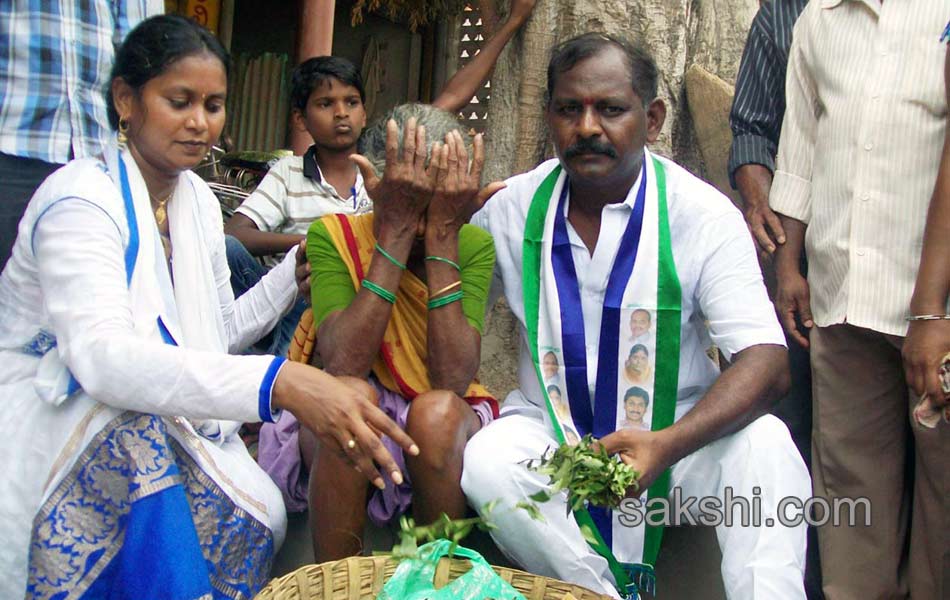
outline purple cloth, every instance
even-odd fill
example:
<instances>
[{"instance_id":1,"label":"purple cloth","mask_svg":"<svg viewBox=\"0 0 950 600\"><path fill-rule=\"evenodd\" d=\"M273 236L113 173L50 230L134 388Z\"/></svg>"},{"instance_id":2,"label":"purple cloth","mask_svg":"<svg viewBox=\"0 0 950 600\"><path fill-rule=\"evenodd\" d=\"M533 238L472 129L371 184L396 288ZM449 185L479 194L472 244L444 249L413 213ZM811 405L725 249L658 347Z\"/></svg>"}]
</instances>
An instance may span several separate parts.
<instances>
[{"instance_id":1,"label":"purple cloth","mask_svg":"<svg viewBox=\"0 0 950 600\"><path fill-rule=\"evenodd\" d=\"M382 473L387 487L383 490L375 489L367 505L367 515L376 526L386 525L406 512L411 503L412 495L410 476L405 464L405 459L402 449L389 436L382 436L382 442L392 456L404 478L404 482L398 486L393 483L389 473ZM379 407L388 416L395 421L400 428L405 431L410 405L404 397L381 386L374 378L370 380L379 393Z\"/></svg>"},{"instance_id":2,"label":"purple cloth","mask_svg":"<svg viewBox=\"0 0 950 600\"><path fill-rule=\"evenodd\" d=\"M308 506L308 473L303 472L301 456L298 440L299 436L299 422L289 411L283 410L275 423L263 423L259 433L258 446L258 463L271 478L280 490L288 512L304 512Z\"/></svg>"},{"instance_id":3,"label":"purple cloth","mask_svg":"<svg viewBox=\"0 0 950 600\"><path fill-rule=\"evenodd\" d=\"M299 423L291 413L284 410L276 423L264 423L259 433L258 462L280 489L288 512L301 512L307 509L309 473L303 472L299 446ZM397 486L391 480L388 473L382 473L386 483L386 490L375 490L367 505L367 514L376 526L384 526L406 512L411 503L412 494L411 483L402 449L387 436L383 436L382 442L393 457L404 478L404 482ZM373 377L369 381L379 393L379 408L405 431L410 404L404 397L383 387ZM483 427L493 420L491 408L487 401L472 406Z\"/></svg>"}]
</instances>

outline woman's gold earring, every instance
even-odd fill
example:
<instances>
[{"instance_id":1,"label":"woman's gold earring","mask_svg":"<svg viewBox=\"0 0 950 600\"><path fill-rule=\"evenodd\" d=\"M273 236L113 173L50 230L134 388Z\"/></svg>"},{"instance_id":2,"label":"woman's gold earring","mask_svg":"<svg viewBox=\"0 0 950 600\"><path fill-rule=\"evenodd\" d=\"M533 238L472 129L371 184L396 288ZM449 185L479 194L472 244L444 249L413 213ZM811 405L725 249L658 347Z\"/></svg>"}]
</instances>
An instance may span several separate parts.
<instances>
[{"instance_id":1,"label":"woman's gold earring","mask_svg":"<svg viewBox=\"0 0 950 600\"><path fill-rule=\"evenodd\" d=\"M128 141L127 134L129 126L127 119L120 119L118 124L118 128L117 141L121 147L125 147Z\"/></svg>"}]
</instances>

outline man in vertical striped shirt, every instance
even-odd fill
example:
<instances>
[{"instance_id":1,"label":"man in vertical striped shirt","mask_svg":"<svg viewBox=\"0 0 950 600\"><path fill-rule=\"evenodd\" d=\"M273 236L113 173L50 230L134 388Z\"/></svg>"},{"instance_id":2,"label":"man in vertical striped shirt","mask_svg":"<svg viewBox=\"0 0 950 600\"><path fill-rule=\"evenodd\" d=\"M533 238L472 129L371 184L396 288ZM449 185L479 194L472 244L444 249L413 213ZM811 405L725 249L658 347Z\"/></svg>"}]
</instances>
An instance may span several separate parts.
<instances>
[{"instance_id":1,"label":"man in vertical striped shirt","mask_svg":"<svg viewBox=\"0 0 950 600\"><path fill-rule=\"evenodd\" d=\"M38 185L54 170L71 159L97 155L111 134L106 115L105 89L113 63L114 50L129 31L143 19L164 12L162 0L102 0L34 2L27 0L13 0L0 3L0 182L0 270L5 265L17 233L17 226L27 203Z\"/></svg>"},{"instance_id":2,"label":"man in vertical striped shirt","mask_svg":"<svg viewBox=\"0 0 950 600\"><path fill-rule=\"evenodd\" d=\"M943 78L945 49L939 40L947 19L948 3L931 0L815 0L806 7L796 25L789 57L786 111L769 205L781 216L787 240L775 251L779 286L776 305L788 334L811 349L814 407L812 472L815 494L831 498L867 498L870 504L869 526L859 510L857 524L818 528L824 591L828 599L950 597L950 424L927 430L909 419L916 398L910 397L901 364L901 348L907 329L908 308L919 262L925 218L947 129L948 110ZM799 273L799 259L804 249L809 263L807 282ZM796 319L805 327L807 338L796 329Z\"/></svg>"},{"instance_id":3,"label":"man in vertical striped shirt","mask_svg":"<svg viewBox=\"0 0 950 600\"><path fill-rule=\"evenodd\" d=\"M757 248L770 296L774 298L774 269L771 258L776 246L784 242L785 236L778 216L769 209L768 198L773 176L781 126L785 111L785 78L793 27L808 0L772 0L763 3L752 22L740 65L730 119L733 138L728 166L731 185L738 190L742 199L744 216ZM786 423L797 448L808 466L811 461L811 434L812 420L811 376L808 351L788 339L791 386L789 392L776 406L773 412ZM814 599L821 598L820 566L814 528L809 527L809 543L806 559L805 586L808 597Z\"/></svg>"}]
</instances>

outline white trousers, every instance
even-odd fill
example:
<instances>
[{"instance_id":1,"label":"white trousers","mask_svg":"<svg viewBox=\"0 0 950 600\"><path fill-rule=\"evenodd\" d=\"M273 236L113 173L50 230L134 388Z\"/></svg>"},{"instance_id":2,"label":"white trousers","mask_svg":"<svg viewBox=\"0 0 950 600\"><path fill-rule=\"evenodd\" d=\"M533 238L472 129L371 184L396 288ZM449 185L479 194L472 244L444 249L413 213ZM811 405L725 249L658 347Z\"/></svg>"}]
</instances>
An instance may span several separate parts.
<instances>
[{"instance_id":1,"label":"white trousers","mask_svg":"<svg viewBox=\"0 0 950 600\"><path fill-rule=\"evenodd\" d=\"M760 498L762 523L773 519L774 526L744 526L740 523L741 509L735 509L733 526L716 525L716 533L722 556L721 572L728 599L805 599L803 577L807 527L803 524L789 527L779 524L776 513L781 499L793 497L802 503L810 496L810 478L783 422L770 415L761 417L742 430L714 442L674 464L671 476L671 499L677 487L682 498L727 497ZM532 520L527 512L513 506L546 487L547 477L528 471L522 461L539 458L547 448L558 445L551 430L541 420L520 414L510 414L497 420L477 433L466 446L462 486L472 506L478 510L488 502L499 500L490 517L498 527L491 534L501 551L528 571L575 583L601 593L618 596L606 560L589 548L572 516L567 513L564 493L539 506L545 521ZM614 518L614 552L625 545L618 536L643 534L619 525ZM789 519L800 513L791 508L784 511ZM688 512L698 518L697 502ZM662 594L663 581L657 580L657 591ZM631 557L617 556L624 563Z\"/></svg>"}]
</instances>

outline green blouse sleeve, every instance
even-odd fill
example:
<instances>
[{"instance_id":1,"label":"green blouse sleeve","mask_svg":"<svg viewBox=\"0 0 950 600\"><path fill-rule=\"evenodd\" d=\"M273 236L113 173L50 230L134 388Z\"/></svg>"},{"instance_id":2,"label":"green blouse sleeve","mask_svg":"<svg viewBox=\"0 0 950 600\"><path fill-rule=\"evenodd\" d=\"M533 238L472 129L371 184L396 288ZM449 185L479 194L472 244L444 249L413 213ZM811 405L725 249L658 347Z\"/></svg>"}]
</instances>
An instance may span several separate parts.
<instances>
[{"instance_id":1,"label":"green blouse sleeve","mask_svg":"<svg viewBox=\"0 0 950 600\"><path fill-rule=\"evenodd\" d=\"M334 312L345 309L357 295L348 271L337 251L324 224L318 219L309 228L307 238L307 255L311 268L311 302L315 325L318 329L325 318ZM495 251L492 238L487 232L475 226L464 225L459 236L459 261L463 293L462 309L467 321L481 334L483 329L486 305L495 261Z\"/></svg>"},{"instance_id":2,"label":"green blouse sleeve","mask_svg":"<svg viewBox=\"0 0 950 600\"><path fill-rule=\"evenodd\" d=\"M325 318L333 312L344 309L352 302L356 295L350 275L342 259L336 249L322 220L316 220L310 226L307 236L307 257L311 267L311 303L315 327L319 328Z\"/></svg>"},{"instance_id":3,"label":"green blouse sleeve","mask_svg":"<svg viewBox=\"0 0 950 600\"><path fill-rule=\"evenodd\" d=\"M459 235L459 262L461 269L462 290L464 294L462 301L462 310L468 322L481 334L483 329L487 301L495 263L495 250L493 240L489 233L473 225L463 225Z\"/></svg>"}]
</instances>

